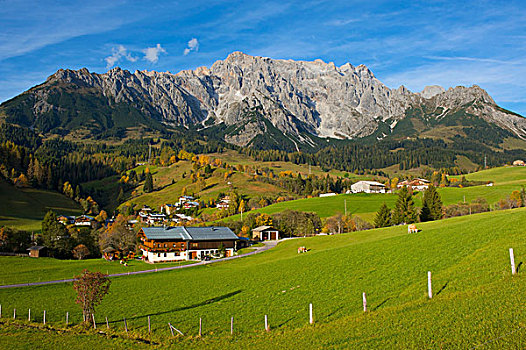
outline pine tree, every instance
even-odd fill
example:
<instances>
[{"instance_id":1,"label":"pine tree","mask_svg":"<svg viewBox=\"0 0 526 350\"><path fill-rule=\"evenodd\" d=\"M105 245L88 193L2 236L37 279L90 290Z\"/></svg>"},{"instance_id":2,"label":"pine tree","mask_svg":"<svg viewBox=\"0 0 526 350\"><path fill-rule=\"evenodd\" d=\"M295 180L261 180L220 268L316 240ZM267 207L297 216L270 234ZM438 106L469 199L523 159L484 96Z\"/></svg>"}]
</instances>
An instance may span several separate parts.
<instances>
[{"instance_id":1,"label":"pine tree","mask_svg":"<svg viewBox=\"0 0 526 350\"><path fill-rule=\"evenodd\" d=\"M393 211L392 218L392 225L407 224L416 222L417 216L414 206L414 202L412 196L408 190L405 185L398 194L398 198Z\"/></svg>"},{"instance_id":2,"label":"pine tree","mask_svg":"<svg viewBox=\"0 0 526 350\"><path fill-rule=\"evenodd\" d=\"M386 227L390 225L391 217L391 211L384 202L376 214L376 216L374 220L374 224L376 228Z\"/></svg>"},{"instance_id":3,"label":"pine tree","mask_svg":"<svg viewBox=\"0 0 526 350\"><path fill-rule=\"evenodd\" d=\"M119 193L117 199L117 203L119 204L123 202L125 198L124 197L124 192L122 186L119 191Z\"/></svg>"},{"instance_id":4,"label":"pine tree","mask_svg":"<svg viewBox=\"0 0 526 350\"><path fill-rule=\"evenodd\" d=\"M420 221L424 222L425 221L429 221L438 220L442 218L443 214L443 207L441 199L439 194L434 186L430 185L424 193L423 200L423 206L420 215Z\"/></svg>"},{"instance_id":5,"label":"pine tree","mask_svg":"<svg viewBox=\"0 0 526 350\"><path fill-rule=\"evenodd\" d=\"M153 191L153 180L152 176L150 172L147 172L145 175L145 181L143 189L145 193L148 193Z\"/></svg>"}]
</instances>

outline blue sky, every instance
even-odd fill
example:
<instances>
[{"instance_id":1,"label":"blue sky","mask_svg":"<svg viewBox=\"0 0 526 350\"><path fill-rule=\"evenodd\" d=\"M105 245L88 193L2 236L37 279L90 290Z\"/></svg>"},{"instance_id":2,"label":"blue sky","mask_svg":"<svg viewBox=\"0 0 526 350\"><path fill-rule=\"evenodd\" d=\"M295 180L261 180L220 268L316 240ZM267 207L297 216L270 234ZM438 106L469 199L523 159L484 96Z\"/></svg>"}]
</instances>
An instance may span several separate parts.
<instances>
[{"instance_id":1,"label":"blue sky","mask_svg":"<svg viewBox=\"0 0 526 350\"><path fill-rule=\"evenodd\" d=\"M526 116L526 13L524 1L243 1L182 1L160 2L107 0L103 1L0 1L0 101L4 101L43 81L60 68L78 69L84 67L101 74L116 65L129 70L151 70L176 72L201 66L207 66L235 51L274 58L312 60L319 58L340 65L349 62L354 65L366 64L380 81L393 88L403 85L413 91L421 91L425 85L439 84L445 87L476 84L486 89L500 105Z\"/></svg>"}]
</instances>

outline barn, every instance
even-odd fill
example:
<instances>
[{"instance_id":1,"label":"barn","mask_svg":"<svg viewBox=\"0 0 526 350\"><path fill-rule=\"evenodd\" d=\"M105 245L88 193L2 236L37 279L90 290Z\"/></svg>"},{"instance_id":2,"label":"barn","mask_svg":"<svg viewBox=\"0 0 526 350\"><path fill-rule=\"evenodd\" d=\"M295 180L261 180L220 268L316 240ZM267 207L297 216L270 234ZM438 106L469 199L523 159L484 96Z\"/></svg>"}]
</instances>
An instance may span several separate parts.
<instances>
[{"instance_id":1,"label":"barn","mask_svg":"<svg viewBox=\"0 0 526 350\"><path fill-rule=\"evenodd\" d=\"M260 226L252 230L252 235L253 239L256 239L261 241L272 240L279 240L279 230L276 229L270 226Z\"/></svg>"},{"instance_id":2,"label":"barn","mask_svg":"<svg viewBox=\"0 0 526 350\"><path fill-rule=\"evenodd\" d=\"M386 193L386 188L384 184L374 181L359 181L352 185L351 186L351 192L354 193L362 193L360 192L369 193Z\"/></svg>"}]
</instances>

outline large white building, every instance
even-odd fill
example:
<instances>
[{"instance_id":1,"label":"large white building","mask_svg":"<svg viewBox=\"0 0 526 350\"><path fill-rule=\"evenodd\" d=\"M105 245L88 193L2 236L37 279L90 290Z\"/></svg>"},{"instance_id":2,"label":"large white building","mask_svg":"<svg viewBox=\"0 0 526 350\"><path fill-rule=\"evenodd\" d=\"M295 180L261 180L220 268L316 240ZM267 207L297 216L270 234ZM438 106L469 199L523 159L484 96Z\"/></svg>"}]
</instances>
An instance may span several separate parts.
<instances>
[{"instance_id":1,"label":"large white building","mask_svg":"<svg viewBox=\"0 0 526 350\"><path fill-rule=\"evenodd\" d=\"M172 261L189 260L201 260L207 257L213 257L218 255L223 247L226 256L233 256L236 246L236 242L240 239L229 228L223 227L194 227L177 226L173 227L145 227L140 230L138 234L140 241L140 247L142 254L144 260L151 263Z\"/></svg>"},{"instance_id":2,"label":"large white building","mask_svg":"<svg viewBox=\"0 0 526 350\"><path fill-rule=\"evenodd\" d=\"M374 181L359 181L352 185L351 186L351 192L354 193L386 193L386 188L384 184Z\"/></svg>"}]
</instances>

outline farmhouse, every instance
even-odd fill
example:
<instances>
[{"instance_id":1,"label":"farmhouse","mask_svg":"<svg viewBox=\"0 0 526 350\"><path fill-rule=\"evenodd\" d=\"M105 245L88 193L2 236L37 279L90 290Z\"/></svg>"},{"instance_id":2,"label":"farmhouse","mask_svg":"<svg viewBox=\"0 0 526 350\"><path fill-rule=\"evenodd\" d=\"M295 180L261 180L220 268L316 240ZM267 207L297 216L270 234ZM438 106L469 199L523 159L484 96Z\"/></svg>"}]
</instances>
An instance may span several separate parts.
<instances>
[{"instance_id":1,"label":"farmhouse","mask_svg":"<svg viewBox=\"0 0 526 350\"><path fill-rule=\"evenodd\" d=\"M229 204L230 200L228 199L223 199L215 205L219 209L224 210L229 208Z\"/></svg>"},{"instance_id":2,"label":"farmhouse","mask_svg":"<svg viewBox=\"0 0 526 350\"><path fill-rule=\"evenodd\" d=\"M257 239L261 241L270 240L279 240L279 231L276 229L270 226L260 226L252 230L253 236L252 234L253 239Z\"/></svg>"},{"instance_id":3,"label":"farmhouse","mask_svg":"<svg viewBox=\"0 0 526 350\"><path fill-rule=\"evenodd\" d=\"M160 262L202 259L208 256L214 255L218 255L222 246L225 250L225 256L232 256L236 247L236 242L239 238L228 228L224 227L193 227L178 226L174 227L146 227L141 229L138 234L142 255L144 260L151 263Z\"/></svg>"},{"instance_id":4,"label":"farmhouse","mask_svg":"<svg viewBox=\"0 0 526 350\"><path fill-rule=\"evenodd\" d=\"M359 181L352 185L351 186L351 192L354 193L358 193L362 192L367 193L386 193L386 189L384 184L374 181Z\"/></svg>"},{"instance_id":5,"label":"farmhouse","mask_svg":"<svg viewBox=\"0 0 526 350\"><path fill-rule=\"evenodd\" d=\"M397 188L401 188L405 186L411 187L414 190L419 191L423 191L427 189L429 187L430 181L429 181L425 179L421 179L417 178L417 179L403 181L397 184Z\"/></svg>"},{"instance_id":6,"label":"farmhouse","mask_svg":"<svg viewBox=\"0 0 526 350\"><path fill-rule=\"evenodd\" d=\"M83 215L76 217L74 220L74 224L77 226L91 226L94 221L95 223L95 218L92 217L87 215Z\"/></svg>"},{"instance_id":7,"label":"farmhouse","mask_svg":"<svg viewBox=\"0 0 526 350\"><path fill-rule=\"evenodd\" d=\"M516 160L513 162L513 166L525 166L526 164L523 160Z\"/></svg>"}]
</instances>

